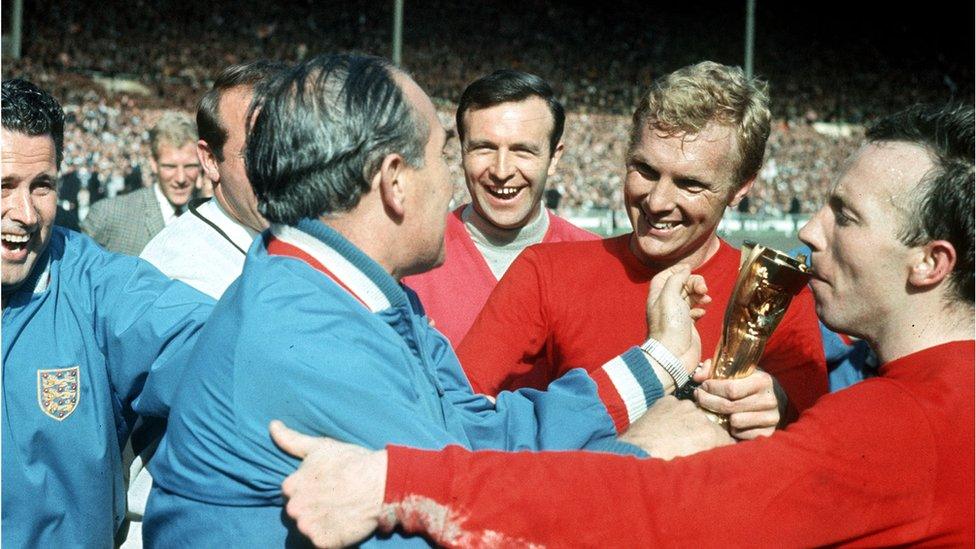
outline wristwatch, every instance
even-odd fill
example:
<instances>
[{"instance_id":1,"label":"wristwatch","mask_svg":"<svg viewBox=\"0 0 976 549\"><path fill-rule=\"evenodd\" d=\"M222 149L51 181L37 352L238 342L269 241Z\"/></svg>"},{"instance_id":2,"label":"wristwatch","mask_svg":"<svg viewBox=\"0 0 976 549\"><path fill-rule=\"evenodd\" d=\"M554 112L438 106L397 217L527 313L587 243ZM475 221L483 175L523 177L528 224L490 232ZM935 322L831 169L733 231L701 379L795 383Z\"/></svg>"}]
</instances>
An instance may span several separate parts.
<instances>
[{"instance_id":1,"label":"wristwatch","mask_svg":"<svg viewBox=\"0 0 976 549\"><path fill-rule=\"evenodd\" d=\"M651 359L663 367L673 379L675 384L675 389L672 395L679 399L691 399L694 393L699 384L694 382L686 371L677 357L661 343L653 338L650 338L640 346L640 349Z\"/></svg>"}]
</instances>

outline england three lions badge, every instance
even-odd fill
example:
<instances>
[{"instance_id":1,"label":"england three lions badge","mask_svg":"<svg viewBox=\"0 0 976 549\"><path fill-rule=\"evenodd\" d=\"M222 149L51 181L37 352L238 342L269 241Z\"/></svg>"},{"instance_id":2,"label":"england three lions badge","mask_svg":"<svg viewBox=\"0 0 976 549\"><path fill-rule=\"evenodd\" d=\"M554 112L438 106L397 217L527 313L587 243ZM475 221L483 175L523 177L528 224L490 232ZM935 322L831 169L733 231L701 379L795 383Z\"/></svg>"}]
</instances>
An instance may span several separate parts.
<instances>
[{"instance_id":1,"label":"england three lions badge","mask_svg":"<svg viewBox=\"0 0 976 549\"><path fill-rule=\"evenodd\" d=\"M41 370L37 371L37 381L38 403L44 413L55 420L62 421L68 417L76 409L80 395L80 370L78 366L65 368Z\"/></svg>"}]
</instances>

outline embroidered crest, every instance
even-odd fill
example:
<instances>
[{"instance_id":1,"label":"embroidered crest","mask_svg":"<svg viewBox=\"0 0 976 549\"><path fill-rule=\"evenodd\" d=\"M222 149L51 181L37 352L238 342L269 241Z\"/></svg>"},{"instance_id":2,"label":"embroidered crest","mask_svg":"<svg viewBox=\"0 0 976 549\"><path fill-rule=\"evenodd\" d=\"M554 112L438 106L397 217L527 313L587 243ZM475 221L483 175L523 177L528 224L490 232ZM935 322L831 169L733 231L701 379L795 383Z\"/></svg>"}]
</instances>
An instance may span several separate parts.
<instances>
[{"instance_id":1,"label":"embroidered crest","mask_svg":"<svg viewBox=\"0 0 976 549\"><path fill-rule=\"evenodd\" d=\"M37 380L38 402L44 413L55 420L62 421L66 418L76 409L80 394L80 370L78 366L66 368L41 370L37 371Z\"/></svg>"}]
</instances>

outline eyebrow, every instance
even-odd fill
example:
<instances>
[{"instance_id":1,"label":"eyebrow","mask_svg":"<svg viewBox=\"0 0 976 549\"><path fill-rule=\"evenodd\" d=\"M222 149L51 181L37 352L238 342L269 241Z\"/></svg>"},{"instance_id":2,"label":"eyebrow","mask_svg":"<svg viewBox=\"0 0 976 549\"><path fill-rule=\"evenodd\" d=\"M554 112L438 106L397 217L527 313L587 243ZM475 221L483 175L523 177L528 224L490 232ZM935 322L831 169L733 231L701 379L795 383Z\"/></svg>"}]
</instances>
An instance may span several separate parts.
<instances>
[{"instance_id":1,"label":"eyebrow","mask_svg":"<svg viewBox=\"0 0 976 549\"><path fill-rule=\"evenodd\" d=\"M836 211L843 209L859 216L858 210L841 195L835 192L831 192L827 199L827 203L830 208Z\"/></svg>"},{"instance_id":2,"label":"eyebrow","mask_svg":"<svg viewBox=\"0 0 976 549\"><path fill-rule=\"evenodd\" d=\"M679 182L693 182L697 184L709 187L713 187L719 183L711 181L707 178L694 174L690 174L674 173L673 180ZM644 165L656 172L660 174L662 171L646 158L638 152L627 152L626 163L639 163Z\"/></svg>"}]
</instances>

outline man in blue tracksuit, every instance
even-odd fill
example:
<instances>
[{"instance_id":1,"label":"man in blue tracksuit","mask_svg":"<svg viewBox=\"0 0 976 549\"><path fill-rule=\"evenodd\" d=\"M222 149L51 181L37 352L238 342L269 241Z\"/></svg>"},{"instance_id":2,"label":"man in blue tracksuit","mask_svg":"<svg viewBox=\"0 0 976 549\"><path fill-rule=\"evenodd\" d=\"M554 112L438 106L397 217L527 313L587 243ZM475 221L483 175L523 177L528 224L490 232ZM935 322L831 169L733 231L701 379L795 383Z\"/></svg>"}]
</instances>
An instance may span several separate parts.
<instances>
[{"instance_id":1,"label":"man in blue tracksuit","mask_svg":"<svg viewBox=\"0 0 976 549\"><path fill-rule=\"evenodd\" d=\"M473 393L447 340L430 325L415 294L398 283L401 277L427 270L443 260L443 232L452 189L442 151L449 136L439 122L430 98L406 75L380 59L347 55L316 57L296 67L264 91L248 143L247 168L263 214L273 225L250 248L241 277L225 292L202 334L172 407L168 429L150 466L155 482L144 520L145 541L151 547L281 547L307 544L282 509L281 482L298 463L272 444L267 424L277 417L305 432L331 436L378 449L391 442L433 449L455 444L475 449L587 449L639 453L638 449L615 438L665 391L643 351L635 347L591 375L575 369L544 391L527 390L500 394L495 402ZM393 535L371 538L368 543L426 544L426 540Z\"/></svg>"},{"instance_id":2,"label":"man in blue tracksuit","mask_svg":"<svg viewBox=\"0 0 976 549\"><path fill-rule=\"evenodd\" d=\"M52 96L21 79L2 83L2 369L2 546L11 548L52 546L111 547L124 514L125 498L120 451L138 415L166 416L177 381L202 324L212 309L212 300L181 283L172 282L145 261L106 252L87 237L53 225L57 201L57 174L63 146L63 112Z\"/></svg>"}]
</instances>

